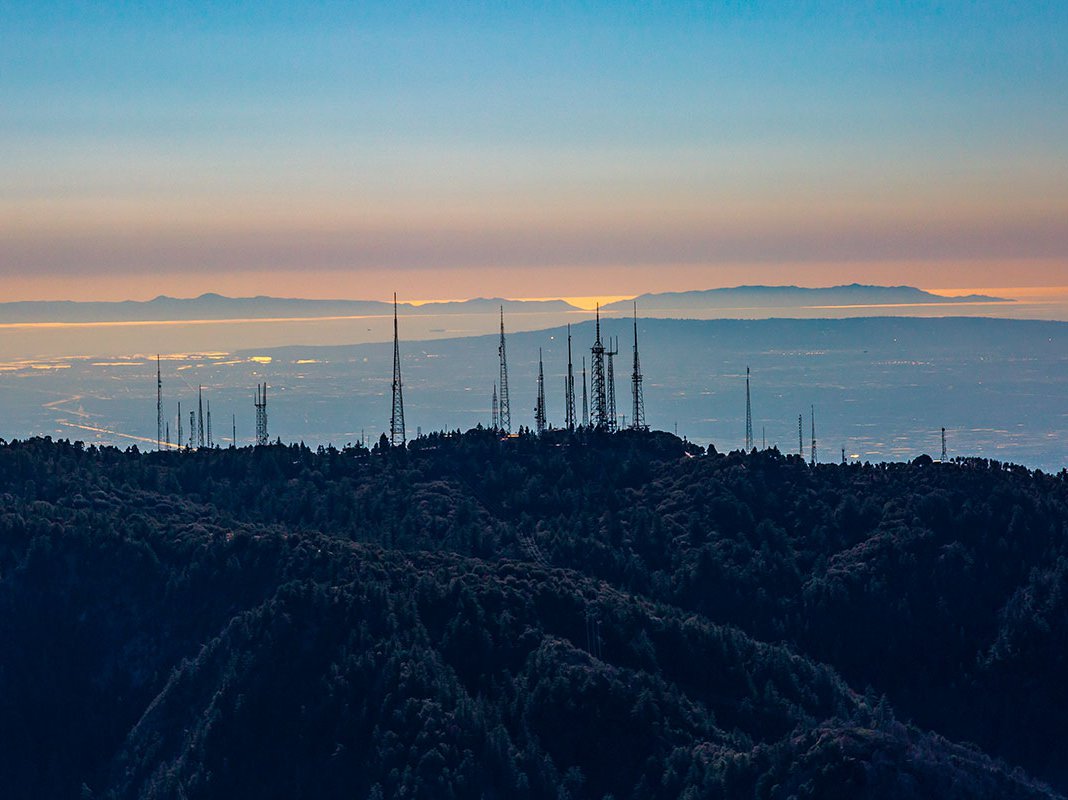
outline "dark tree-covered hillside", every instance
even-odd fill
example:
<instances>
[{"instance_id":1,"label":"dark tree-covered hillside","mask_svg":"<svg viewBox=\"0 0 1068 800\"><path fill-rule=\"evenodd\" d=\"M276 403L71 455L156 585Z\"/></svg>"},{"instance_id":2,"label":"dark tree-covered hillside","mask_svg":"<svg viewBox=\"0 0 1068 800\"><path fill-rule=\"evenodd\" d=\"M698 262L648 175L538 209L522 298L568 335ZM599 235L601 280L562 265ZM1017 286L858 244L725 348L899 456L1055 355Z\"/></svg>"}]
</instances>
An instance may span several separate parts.
<instances>
[{"instance_id":1,"label":"dark tree-covered hillside","mask_svg":"<svg viewBox=\"0 0 1068 800\"><path fill-rule=\"evenodd\" d=\"M709 454L664 433L561 433L505 439L479 430L422 437L405 448L319 450L290 446L143 454L40 439L0 445L0 781L6 797L193 798L471 797L475 798L818 797L1055 797L1068 787L1068 737L1061 722L1068 705L1068 479L986 461L814 467L776 452Z\"/></svg>"}]
</instances>

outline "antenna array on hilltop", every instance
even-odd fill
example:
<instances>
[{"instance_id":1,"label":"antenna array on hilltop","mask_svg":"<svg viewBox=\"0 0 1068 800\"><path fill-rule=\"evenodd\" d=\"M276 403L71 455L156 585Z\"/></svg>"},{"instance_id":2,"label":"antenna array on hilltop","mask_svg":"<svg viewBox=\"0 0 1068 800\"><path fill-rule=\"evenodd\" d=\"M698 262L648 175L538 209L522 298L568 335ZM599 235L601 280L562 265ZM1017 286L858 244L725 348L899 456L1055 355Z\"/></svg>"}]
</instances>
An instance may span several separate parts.
<instances>
[{"instance_id":1,"label":"antenna array on hilltop","mask_svg":"<svg viewBox=\"0 0 1068 800\"><path fill-rule=\"evenodd\" d=\"M397 296L394 292L394 356L392 390L392 408L390 428L390 443L394 446L404 445L406 439L405 430L401 368L397 312Z\"/></svg>"},{"instance_id":2,"label":"antenna array on hilltop","mask_svg":"<svg viewBox=\"0 0 1068 800\"><path fill-rule=\"evenodd\" d=\"M536 430L539 435L545 432L547 423L546 416L545 396L544 387L544 372L541 347L539 350L539 365L537 387L537 393L535 411L535 426Z\"/></svg>"},{"instance_id":3,"label":"antenna array on hilltop","mask_svg":"<svg viewBox=\"0 0 1068 800\"><path fill-rule=\"evenodd\" d=\"M198 386L198 421L197 448L203 448L206 442L205 435L205 423L204 408L202 386Z\"/></svg>"},{"instance_id":4,"label":"antenna array on hilltop","mask_svg":"<svg viewBox=\"0 0 1068 800\"><path fill-rule=\"evenodd\" d=\"M601 340L599 307L597 303L596 314L595 342L591 349L591 387L593 398L593 406L591 412L591 426L598 429L607 429L609 424L605 372L605 358L606 350Z\"/></svg>"},{"instance_id":5,"label":"antenna array on hilltop","mask_svg":"<svg viewBox=\"0 0 1068 800\"><path fill-rule=\"evenodd\" d=\"M573 430L576 426L575 391L574 386L574 375L572 355L572 346L571 325L567 324L568 360L567 373L565 377L565 427L569 430Z\"/></svg>"},{"instance_id":6,"label":"antenna array on hilltop","mask_svg":"<svg viewBox=\"0 0 1068 800\"><path fill-rule=\"evenodd\" d=\"M163 431L162 431L164 422L163 417L162 384L161 376L160 357L157 353L157 447L157 451L162 449L161 439Z\"/></svg>"},{"instance_id":7,"label":"antenna array on hilltop","mask_svg":"<svg viewBox=\"0 0 1068 800\"><path fill-rule=\"evenodd\" d=\"M618 416L616 400L616 387L614 375L614 358L618 353L618 344L614 337L611 341L611 349L604 352L607 358L606 367L606 384L607 430L614 432L618 427Z\"/></svg>"},{"instance_id":8,"label":"antenna array on hilltop","mask_svg":"<svg viewBox=\"0 0 1068 800\"><path fill-rule=\"evenodd\" d=\"M613 358L620 353L618 337L608 337L608 348L602 336L599 302L595 308L594 342L591 348L591 372L588 380L585 356L581 365L582 395L581 424L577 412L571 324L567 325L567 365L565 377L564 428L570 432L580 427L611 432L627 427L637 430L648 430L643 392L643 375L640 361L636 303L632 304L633 364L631 379L631 423L628 427L626 416L618 414ZM177 401L177 435L173 444L179 449L215 448L210 397L206 399L202 385L197 385L197 404L188 413L188 437L185 430L181 400ZM399 337L398 300L393 294L393 381L389 441L394 446L404 446L406 442ZM493 383L491 429L508 434L512 433L503 309L500 305L499 383ZM536 399L534 409L534 429L539 436L551 430L546 403L544 349L539 347ZM164 418L161 357L157 354L156 374L157 450L172 448L170 423ZM254 403L256 414L256 445L269 444L267 417L267 382L256 384ZM745 380L745 451L755 450L751 390L752 370L747 364ZM819 457L815 421L815 408L813 403L810 408L809 465L816 466ZM805 457L803 415L797 417L798 455ZM948 461L946 428L941 427L941 461ZM231 447L237 447L236 415L232 415ZM762 449L767 450L766 427L762 425ZM849 464L845 448L841 447L841 464Z\"/></svg>"},{"instance_id":9,"label":"antenna array on hilltop","mask_svg":"<svg viewBox=\"0 0 1068 800\"><path fill-rule=\"evenodd\" d=\"M754 445L753 438L751 403L750 390L750 369L747 365L746 374L746 410L745 433L745 449L747 452L752 450Z\"/></svg>"},{"instance_id":10,"label":"antenna array on hilltop","mask_svg":"<svg viewBox=\"0 0 1068 800\"><path fill-rule=\"evenodd\" d=\"M582 423L583 427L589 427L590 423L587 382L585 356L582 360Z\"/></svg>"},{"instance_id":11,"label":"antenna array on hilltop","mask_svg":"<svg viewBox=\"0 0 1068 800\"><path fill-rule=\"evenodd\" d=\"M511 433L511 423L507 365L505 336L502 305L500 311L500 335L498 352L499 358L500 407L499 411L500 419L500 430L505 433Z\"/></svg>"},{"instance_id":12,"label":"antenna array on hilltop","mask_svg":"<svg viewBox=\"0 0 1068 800\"><path fill-rule=\"evenodd\" d=\"M633 352L632 393L632 427L637 430L648 430L645 418L645 409L643 389L643 379L640 364L638 345L638 333L636 317L636 302L633 307L633 331L634 335Z\"/></svg>"},{"instance_id":13,"label":"antenna array on hilltop","mask_svg":"<svg viewBox=\"0 0 1068 800\"><path fill-rule=\"evenodd\" d=\"M267 445L269 441L268 430L267 405L267 385L265 381L263 384L257 384L254 405L256 413L256 444L262 446Z\"/></svg>"}]
</instances>

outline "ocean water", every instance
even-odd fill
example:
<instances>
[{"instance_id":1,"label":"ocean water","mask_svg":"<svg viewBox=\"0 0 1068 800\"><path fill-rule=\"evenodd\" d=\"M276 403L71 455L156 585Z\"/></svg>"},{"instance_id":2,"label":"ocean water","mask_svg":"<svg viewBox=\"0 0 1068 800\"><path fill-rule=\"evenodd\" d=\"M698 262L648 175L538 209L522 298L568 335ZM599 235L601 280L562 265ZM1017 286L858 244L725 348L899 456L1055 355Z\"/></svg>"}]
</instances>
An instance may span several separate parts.
<instances>
[{"instance_id":1,"label":"ocean water","mask_svg":"<svg viewBox=\"0 0 1068 800\"><path fill-rule=\"evenodd\" d=\"M134 322L58 323L0 323L0 361L10 365L39 360L78 357L108 358L188 353L221 353L294 345L326 345L363 344L387 341L392 337L392 315L295 319L252 319ZM958 303L866 306L754 307L720 308L698 311L691 309L666 309L651 313L639 311L643 316L656 318L729 319L797 318L804 319L906 316L929 318L949 316L980 316L993 318L1068 321L1068 287L994 288L952 290L958 294L978 293L1014 299L1011 303ZM410 342L490 334L498 330L499 320L495 312L468 314L421 314L401 318L402 336ZM580 310L558 313L532 312L507 314L507 331L534 331L593 320L593 311ZM603 316L608 319L628 315L609 312Z\"/></svg>"}]
</instances>

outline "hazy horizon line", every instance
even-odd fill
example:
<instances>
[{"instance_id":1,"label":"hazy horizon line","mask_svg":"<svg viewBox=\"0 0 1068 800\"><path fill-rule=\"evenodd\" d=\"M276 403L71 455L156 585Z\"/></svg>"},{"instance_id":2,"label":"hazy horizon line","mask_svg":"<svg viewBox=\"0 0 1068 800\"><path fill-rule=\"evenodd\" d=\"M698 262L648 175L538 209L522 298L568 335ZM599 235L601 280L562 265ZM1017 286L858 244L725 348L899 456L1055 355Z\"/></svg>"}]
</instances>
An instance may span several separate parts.
<instances>
[{"instance_id":1,"label":"hazy horizon line","mask_svg":"<svg viewBox=\"0 0 1068 800\"><path fill-rule=\"evenodd\" d=\"M928 287L909 283L866 283L854 281L849 283L813 284L797 283L750 283L708 286L702 288L651 290L634 293L591 295L548 294L539 296L510 296L494 294L408 299L398 299L398 304L417 308L431 304L462 303L483 300L501 300L509 302L545 302L562 301L582 310L593 310L598 302L602 305L647 296L744 289L784 289L793 288L805 290L834 289L857 287L886 289L891 288L916 289L930 294L949 298L988 293L1041 295L1068 291L1068 285ZM0 305L39 303L101 304L112 303L148 303L162 299L185 301L211 297L233 300L251 300L258 299L324 302L367 302L392 303L393 297L298 296L283 294L227 294L223 292L208 290L196 294L180 295L161 293L150 296L121 296L105 299L73 299L53 296L31 299L0 300Z\"/></svg>"}]
</instances>

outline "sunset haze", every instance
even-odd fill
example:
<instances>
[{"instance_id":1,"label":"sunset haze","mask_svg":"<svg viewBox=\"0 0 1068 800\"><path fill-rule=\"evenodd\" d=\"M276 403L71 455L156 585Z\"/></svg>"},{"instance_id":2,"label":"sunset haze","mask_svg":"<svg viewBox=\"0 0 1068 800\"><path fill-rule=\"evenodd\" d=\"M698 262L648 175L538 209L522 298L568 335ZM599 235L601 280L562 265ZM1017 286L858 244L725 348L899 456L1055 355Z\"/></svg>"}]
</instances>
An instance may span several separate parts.
<instances>
[{"instance_id":1,"label":"sunset haze","mask_svg":"<svg viewBox=\"0 0 1068 800\"><path fill-rule=\"evenodd\" d=\"M933 286L1064 285L1068 259L1068 112L1062 93L1068 82L1068 8L1057 3L910 3L908 13L853 4L553 3L494 9L475 4L292 5L275 3L96 4L11 2L0 9L0 148L0 268L8 299L133 299L214 291L321 297L386 297L398 286L421 298L622 294L759 282L825 285L853 280Z\"/></svg>"}]
</instances>

